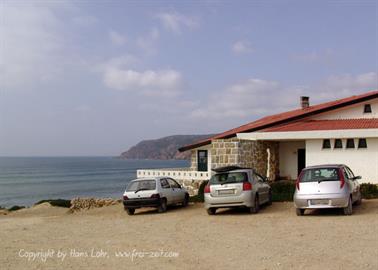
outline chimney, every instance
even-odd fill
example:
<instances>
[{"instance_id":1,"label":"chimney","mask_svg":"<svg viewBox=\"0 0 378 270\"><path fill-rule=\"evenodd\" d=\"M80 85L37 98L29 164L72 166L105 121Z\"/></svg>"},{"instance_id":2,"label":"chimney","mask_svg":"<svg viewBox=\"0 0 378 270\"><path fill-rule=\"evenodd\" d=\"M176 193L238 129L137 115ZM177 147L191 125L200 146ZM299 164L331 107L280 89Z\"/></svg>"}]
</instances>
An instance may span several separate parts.
<instances>
[{"instance_id":1,"label":"chimney","mask_svg":"<svg viewBox=\"0 0 378 270\"><path fill-rule=\"evenodd\" d=\"M310 106L309 101L309 97L307 96L301 96L300 99L301 108L304 109L308 108Z\"/></svg>"}]
</instances>

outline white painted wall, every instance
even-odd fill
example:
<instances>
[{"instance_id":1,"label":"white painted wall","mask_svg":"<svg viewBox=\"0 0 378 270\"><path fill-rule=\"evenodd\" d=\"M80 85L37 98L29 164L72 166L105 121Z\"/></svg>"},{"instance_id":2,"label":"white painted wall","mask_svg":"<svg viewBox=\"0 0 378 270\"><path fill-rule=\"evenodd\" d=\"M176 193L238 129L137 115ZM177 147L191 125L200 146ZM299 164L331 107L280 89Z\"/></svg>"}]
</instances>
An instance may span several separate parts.
<instances>
[{"instance_id":1,"label":"white painted wall","mask_svg":"<svg viewBox=\"0 0 378 270\"><path fill-rule=\"evenodd\" d=\"M339 119L364 118L378 118L378 97L377 99L373 99L366 102L361 103L336 110L329 112L324 113L311 118L309 119L319 120L323 120L328 119L326 120ZM366 104L370 104L372 109L372 113L364 113L364 105Z\"/></svg>"},{"instance_id":2,"label":"white painted wall","mask_svg":"<svg viewBox=\"0 0 378 270\"><path fill-rule=\"evenodd\" d=\"M296 179L297 177L298 164L297 163L298 159L297 158L297 150L301 148L305 148L305 141L281 141L279 144L279 164L280 176L283 177L287 177L290 179Z\"/></svg>"},{"instance_id":3,"label":"white painted wall","mask_svg":"<svg viewBox=\"0 0 378 270\"><path fill-rule=\"evenodd\" d=\"M355 175L363 176L359 183L368 182L378 184L378 138L367 138L367 149L346 149L346 140L343 138L343 149L322 149L322 140L306 140L306 166L325 164L334 164L338 163L345 164L351 168ZM357 147L357 139L355 143Z\"/></svg>"}]
</instances>

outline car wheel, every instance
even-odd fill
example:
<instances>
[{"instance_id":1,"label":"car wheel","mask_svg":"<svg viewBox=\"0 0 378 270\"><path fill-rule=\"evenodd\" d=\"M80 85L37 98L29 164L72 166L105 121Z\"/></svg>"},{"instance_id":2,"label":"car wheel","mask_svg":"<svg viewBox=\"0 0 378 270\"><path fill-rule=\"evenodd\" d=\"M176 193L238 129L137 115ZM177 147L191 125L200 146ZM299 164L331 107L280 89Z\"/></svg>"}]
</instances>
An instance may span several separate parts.
<instances>
[{"instance_id":1,"label":"car wheel","mask_svg":"<svg viewBox=\"0 0 378 270\"><path fill-rule=\"evenodd\" d=\"M183 208L184 207L188 206L189 202L189 195L187 194L185 194L185 197L182 206L183 204Z\"/></svg>"},{"instance_id":2,"label":"car wheel","mask_svg":"<svg viewBox=\"0 0 378 270\"><path fill-rule=\"evenodd\" d=\"M343 211L344 215L352 215L353 210L352 205L352 201L350 197L349 198L349 199L347 207L343 208Z\"/></svg>"},{"instance_id":3,"label":"car wheel","mask_svg":"<svg viewBox=\"0 0 378 270\"><path fill-rule=\"evenodd\" d=\"M158 212L161 213L166 212L167 210L167 202L165 198L164 197L161 201L161 202L158 208Z\"/></svg>"},{"instance_id":4,"label":"car wheel","mask_svg":"<svg viewBox=\"0 0 378 270\"><path fill-rule=\"evenodd\" d=\"M214 215L216 212L216 208L211 208L207 209L208 216L209 215Z\"/></svg>"},{"instance_id":5,"label":"car wheel","mask_svg":"<svg viewBox=\"0 0 378 270\"><path fill-rule=\"evenodd\" d=\"M254 206L249 208L250 212L251 213L255 214L259 212L260 208L259 196L257 194L255 195Z\"/></svg>"},{"instance_id":6,"label":"car wheel","mask_svg":"<svg viewBox=\"0 0 378 270\"><path fill-rule=\"evenodd\" d=\"M296 215L299 216L303 216L304 215L305 209L302 209L296 208Z\"/></svg>"},{"instance_id":7,"label":"car wheel","mask_svg":"<svg viewBox=\"0 0 378 270\"><path fill-rule=\"evenodd\" d=\"M272 193L270 189L269 191L269 196L268 194L269 198L268 203L266 204L271 205L272 205Z\"/></svg>"},{"instance_id":8,"label":"car wheel","mask_svg":"<svg viewBox=\"0 0 378 270\"><path fill-rule=\"evenodd\" d=\"M135 211L135 209L127 208L129 209L126 209L128 215L134 215Z\"/></svg>"}]
</instances>

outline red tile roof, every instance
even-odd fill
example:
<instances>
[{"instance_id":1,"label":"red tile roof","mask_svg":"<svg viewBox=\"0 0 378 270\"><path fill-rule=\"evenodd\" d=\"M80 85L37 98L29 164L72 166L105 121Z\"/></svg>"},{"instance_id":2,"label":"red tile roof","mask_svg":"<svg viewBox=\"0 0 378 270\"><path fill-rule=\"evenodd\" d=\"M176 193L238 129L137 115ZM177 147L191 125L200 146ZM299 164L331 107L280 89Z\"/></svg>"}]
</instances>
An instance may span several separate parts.
<instances>
[{"instance_id":1,"label":"red tile roof","mask_svg":"<svg viewBox=\"0 0 378 270\"><path fill-rule=\"evenodd\" d=\"M290 122L296 121L304 118L310 116L333 110L354 104L367 101L378 97L378 90L377 90L341 99L316 105L303 109L298 109L273 115L265 117L247 124L227 131L219 134L210 138L179 148L181 152L209 144L215 139L221 139L235 137L237 133L250 132L256 131Z\"/></svg>"},{"instance_id":2,"label":"red tile roof","mask_svg":"<svg viewBox=\"0 0 378 270\"><path fill-rule=\"evenodd\" d=\"M348 119L326 120L315 120L299 121L287 124L269 128L261 130L260 132L278 132L299 131L324 130L331 130L354 129L374 129L374 128L378 129L378 118L367 119Z\"/></svg>"}]
</instances>

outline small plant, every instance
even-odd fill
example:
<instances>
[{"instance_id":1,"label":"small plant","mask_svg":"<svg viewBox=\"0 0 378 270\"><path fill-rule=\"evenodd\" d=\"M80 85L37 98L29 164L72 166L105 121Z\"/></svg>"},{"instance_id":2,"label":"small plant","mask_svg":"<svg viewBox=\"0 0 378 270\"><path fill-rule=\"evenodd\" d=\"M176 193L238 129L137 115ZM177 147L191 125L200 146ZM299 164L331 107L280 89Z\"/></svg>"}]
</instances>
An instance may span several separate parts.
<instances>
[{"instance_id":1,"label":"small plant","mask_svg":"<svg viewBox=\"0 0 378 270\"><path fill-rule=\"evenodd\" d=\"M286 180L283 180L279 181L270 183L270 185L272 189L272 200L275 201L293 201L293 198L295 190L295 181Z\"/></svg>"},{"instance_id":2,"label":"small plant","mask_svg":"<svg viewBox=\"0 0 378 270\"><path fill-rule=\"evenodd\" d=\"M369 183L364 183L360 185L360 189L362 194L362 197L365 199L371 199L378 198L378 185Z\"/></svg>"},{"instance_id":3,"label":"small plant","mask_svg":"<svg viewBox=\"0 0 378 270\"><path fill-rule=\"evenodd\" d=\"M199 187L198 192L198 194L194 196L191 196L190 198L190 202L204 202L204 189L205 187L208 183L208 181L203 181Z\"/></svg>"},{"instance_id":4,"label":"small plant","mask_svg":"<svg viewBox=\"0 0 378 270\"><path fill-rule=\"evenodd\" d=\"M25 206L20 206L16 205L11 207L7 210L10 211L15 211L25 208Z\"/></svg>"},{"instance_id":5,"label":"small plant","mask_svg":"<svg viewBox=\"0 0 378 270\"><path fill-rule=\"evenodd\" d=\"M69 208L71 207L71 202L70 200L60 199L50 199L46 200L42 200L34 204L37 205L47 202L51 204L50 205L58 207L62 207Z\"/></svg>"}]
</instances>

